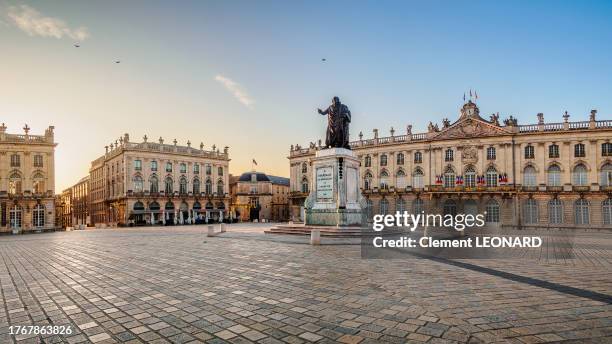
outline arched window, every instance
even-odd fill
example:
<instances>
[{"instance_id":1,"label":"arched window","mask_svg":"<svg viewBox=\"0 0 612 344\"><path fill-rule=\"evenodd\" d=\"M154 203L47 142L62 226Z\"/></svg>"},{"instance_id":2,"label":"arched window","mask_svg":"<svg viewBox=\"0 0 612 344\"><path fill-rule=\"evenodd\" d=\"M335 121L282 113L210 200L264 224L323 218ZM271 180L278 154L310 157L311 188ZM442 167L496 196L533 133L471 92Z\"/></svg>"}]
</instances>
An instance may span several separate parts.
<instances>
[{"instance_id":1,"label":"arched window","mask_svg":"<svg viewBox=\"0 0 612 344\"><path fill-rule=\"evenodd\" d=\"M402 153L398 153L397 156L396 161L397 165L404 165L404 154Z\"/></svg>"},{"instance_id":2,"label":"arched window","mask_svg":"<svg viewBox=\"0 0 612 344\"><path fill-rule=\"evenodd\" d=\"M538 221L538 205L536 200L534 199L527 199L524 204L523 215L524 213L524 222L528 224L536 224Z\"/></svg>"},{"instance_id":3,"label":"arched window","mask_svg":"<svg viewBox=\"0 0 612 344\"><path fill-rule=\"evenodd\" d=\"M559 158L559 146L556 144L553 144L549 145L549 158Z\"/></svg>"},{"instance_id":4,"label":"arched window","mask_svg":"<svg viewBox=\"0 0 612 344\"><path fill-rule=\"evenodd\" d=\"M182 194L187 194L187 180L185 177L181 177L179 183L179 193Z\"/></svg>"},{"instance_id":5,"label":"arched window","mask_svg":"<svg viewBox=\"0 0 612 344\"><path fill-rule=\"evenodd\" d=\"M406 175L404 171L400 169L396 174L396 178L397 186L399 189L403 189L407 187Z\"/></svg>"},{"instance_id":6,"label":"arched window","mask_svg":"<svg viewBox=\"0 0 612 344\"><path fill-rule=\"evenodd\" d=\"M16 173L12 173L9 177L9 188L8 192L13 195L22 193L22 182L20 174Z\"/></svg>"},{"instance_id":7,"label":"arched window","mask_svg":"<svg viewBox=\"0 0 612 344\"><path fill-rule=\"evenodd\" d=\"M181 163L180 166L180 173L187 173L187 165L185 163Z\"/></svg>"},{"instance_id":8,"label":"arched window","mask_svg":"<svg viewBox=\"0 0 612 344\"><path fill-rule=\"evenodd\" d=\"M526 166L523 172L523 185L526 186L530 187L538 185L537 184L537 174L535 168L532 166Z\"/></svg>"},{"instance_id":9,"label":"arched window","mask_svg":"<svg viewBox=\"0 0 612 344\"><path fill-rule=\"evenodd\" d=\"M42 204L38 204L34 207L33 212L33 223L34 227L44 227L45 221L45 208Z\"/></svg>"},{"instance_id":10,"label":"arched window","mask_svg":"<svg viewBox=\"0 0 612 344\"><path fill-rule=\"evenodd\" d=\"M601 168L601 177L600 184L601 186L605 186L607 187L612 186L612 164L608 163Z\"/></svg>"},{"instance_id":11,"label":"arched window","mask_svg":"<svg viewBox=\"0 0 612 344\"><path fill-rule=\"evenodd\" d=\"M450 162L454 160L454 153L452 149L450 148L445 151L445 160L446 162Z\"/></svg>"},{"instance_id":12,"label":"arched window","mask_svg":"<svg viewBox=\"0 0 612 344\"><path fill-rule=\"evenodd\" d=\"M308 163L304 162L302 164L302 173L307 173L307 164Z\"/></svg>"},{"instance_id":13,"label":"arched window","mask_svg":"<svg viewBox=\"0 0 612 344\"><path fill-rule=\"evenodd\" d=\"M414 155L414 163L422 163L422 153L420 152L415 152Z\"/></svg>"},{"instance_id":14,"label":"arched window","mask_svg":"<svg viewBox=\"0 0 612 344\"><path fill-rule=\"evenodd\" d=\"M10 227L15 229L20 228L21 228L22 224L22 209L19 205L14 205L14 206L10 208L9 215L9 223Z\"/></svg>"},{"instance_id":15,"label":"arched window","mask_svg":"<svg viewBox=\"0 0 612 344\"><path fill-rule=\"evenodd\" d=\"M604 143L603 143L601 147L602 152L602 156L606 157L607 156L612 156L612 143L608 142Z\"/></svg>"},{"instance_id":16,"label":"arched window","mask_svg":"<svg viewBox=\"0 0 612 344\"><path fill-rule=\"evenodd\" d=\"M575 203L574 208L575 206L575 224L578 225L588 225L589 223L589 204L587 200L583 199L578 199Z\"/></svg>"},{"instance_id":17,"label":"arched window","mask_svg":"<svg viewBox=\"0 0 612 344\"><path fill-rule=\"evenodd\" d=\"M371 172L367 172L364 177L364 189L366 190L370 190L372 186L372 175L369 173Z\"/></svg>"},{"instance_id":18,"label":"arched window","mask_svg":"<svg viewBox=\"0 0 612 344\"><path fill-rule=\"evenodd\" d=\"M159 188L158 179L155 175L152 175L149 179L150 188L149 189L151 193L155 193L159 192Z\"/></svg>"},{"instance_id":19,"label":"arched window","mask_svg":"<svg viewBox=\"0 0 612 344\"><path fill-rule=\"evenodd\" d=\"M465 169L464 176L464 183L465 187L469 188L473 188L476 187L476 172L473 166L469 166Z\"/></svg>"},{"instance_id":20,"label":"arched window","mask_svg":"<svg viewBox=\"0 0 612 344\"><path fill-rule=\"evenodd\" d=\"M496 160L496 151L495 147L488 147L486 152L487 156L487 160Z\"/></svg>"},{"instance_id":21,"label":"arched window","mask_svg":"<svg viewBox=\"0 0 612 344\"><path fill-rule=\"evenodd\" d=\"M586 156L585 151L585 145L581 143L574 145L575 153L575 157L584 157Z\"/></svg>"},{"instance_id":22,"label":"arched window","mask_svg":"<svg viewBox=\"0 0 612 344\"><path fill-rule=\"evenodd\" d=\"M559 166L557 165L551 165L548 169L547 173L548 185L551 186L561 186L561 170Z\"/></svg>"},{"instance_id":23,"label":"arched window","mask_svg":"<svg viewBox=\"0 0 612 344\"><path fill-rule=\"evenodd\" d=\"M412 207L413 205L413 213L416 214L421 214L424 210L424 202L422 199L418 198L416 198L413 202Z\"/></svg>"},{"instance_id":24,"label":"arched window","mask_svg":"<svg viewBox=\"0 0 612 344\"><path fill-rule=\"evenodd\" d=\"M144 188L144 185L142 177L139 175L135 175L133 179L134 191L137 192L142 192Z\"/></svg>"},{"instance_id":25,"label":"arched window","mask_svg":"<svg viewBox=\"0 0 612 344\"><path fill-rule=\"evenodd\" d=\"M168 211L173 211L175 207L173 203L169 201L165 204L165 210Z\"/></svg>"},{"instance_id":26,"label":"arched window","mask_svg":"<svg viewBox=\"0 0 612 344\"><path fill-rule=\"evenodd\" d=\"M301 185L301 192L304 193L308 193L309 191L309 185L308 180L305 176L302 180Z\"/></svg>"},{"instance_id":27,"label":"arched window","mask_svg":"<svg viewBox=\"0 0 612 344\"><path fill-rule=\"evenodd\" d=\"M586 166L582 164L578 164L578 165L574 167L573 174L573 184L577 186L584 186L588 185L588 175Z\"/></svg>"},{"instance_id":28,"label":"arched window","mask_svg":"<svg viewBox=\"0 0 612 344\"><path fill-rule=\"evenodd\" d=\"M158 211L160 210L160 206L158 202L155 201L149 204L149 210L152 211Z\"/></svg>"},{"instance_id":29,"label":"arched window","mask_svg":"<svg viewBox=\"0 0 612 344\"><path fill-rule=\"evenodd\" d=\"M551 200L548 202L549 222L551 224L559 224L563 223L563 206L562 201L556 198Z\"/></svg>"},{"instance_id":30,"label":"arched window","mask_svg":"<svg viewBox=\"0 0 612 344\"><path fill-rule=\"evenodd\" d=\"M138 201L134 204L133 209L135 211L143 211L145 210L144 205L142 202Z\"/></svg>"},{"instance_id":31,"label":"arched window","mask_svg":"<svg viewBox=\"0 0 612 344\"><path fill-rule=\"evenodd\" d=\"M212 183L210 179L207 179L205 183L205 193L208 194L212 194Z\"/></svg>"},{"instance_id":32,"label":"arched window","mask_svg":"<svg viewBox=\"0 0 612 344\"><path fill-rule=\"evenodd\" d=\"M224 189L224 184L222 180L220 178L217 183L217 195L223 195L225 194Z\"/></svg>"},{"instance_id":33,"label":"arched window","mask_svg":"<svg viewBox=\"0 0 612 344\"><path fill-rule=\"evenodd\" d=\"M457 213L457 205L455 201L451 199L448 199L444 202L443 207L443 214L446 215L450 215L455 216Z\"/></svg>"},{"instance_id":34,"label":"arched window","mask_svg":"<svg viewBox=\"0 0 612 344\"><path fill-rule=\"evenodd\" d=\"M496 223L500 222L500 208L499 204L496 200L492 199L491 199L487 202L486 207L486 209L485 222L492 223Z\"/></svg>"},{"instance_id":35,"label":"arched window","mask_svg":"<svg viewBox=\"0 0 612 344\"><path fill-rule=\"evenodd\" d=\"M412 179L413 177L412 184L413 188L415 188L420 189L424 187L424 175L423 171L419 168L416 168L413 174Z\"/></svg>"},{"instance_id":36,"label":"arched window","mask_svg":"<svg viewBox=\"0 0 612 344\"><path fill-rule=\"evenodd\" d=\"M406 211L405 206L405 202L402 198L398 198L396 201L396 212L398 212L402 213Z\"/></svg>"},{"instance_id":37,"label":"arched window","mask_svg":"<svg viewBox=\"0 0 612 344\"><path fill-rule=\"evenodd\" d=\"M41 194L45 192L44 187L44 176L40 173L36 173L33 177L33 192L36 194Z\"/></svg>"},{"instance_id":38,"label":"arched window","mask_svg":"<svg viewBox=\"0 0 612 344\"><path fill-rule=\"evenodd\" d=\"M165 180L165 193L168 194L173 193L173 181L171 177L167 177Z\"/></svg>"},{"instance_id":39,"label":"arched window","mask_svg":"<svg viewBox=\"0 0 612 344\"><path fill-rule=\"evenodd\" d=\"M489 187L496 187L498 184L498 174L496 169L492 166L491 166L487 169L486 174L486 186Z\"/></svg>"},{"instance_id":40,"label":"arched window","mask_svg":"<svg viewBox=\"0 0 612 344\"><path fill-rule=\"evenodd\" d=\"M608 198L602 202L602 213L603 221L604 225L612 225L612 198Z\"/></svg>"},{"instance_id":41,"label":"arched window","mask_svg":"<svg viewBox=\"0 0 612 344\"><path fill-rule=\"evenodd\" d=\"M194 178L193 181L193 194L195 195L200 194L201 191L200 186L200 180L198 178Z\"/></svg>"},{"instance_id":42,"label":"arched window","mask_svg":"<svg viewBox=\"0 0 612 344\"><path fill-rule=\"evenodd\" d=\"M531 145L527 145L524 150L524 155L525 159L534 159L535 155L535 151L533 146Z\"/></svg>"},{"instance_id":43,"label":"arched window","mask_svg":"<svg viewBox=\"0 0 612 344\"><path fill-rule=\"evenodd\" d=\"M382 199L380 202L380 214L388 214L389 208L389 203L387 199Z\"/></svg>"},{"instance_id":44,"label":"arched window","mask_svg":"<svg viewBox=\"0 0 612 344\"><path fill-rule=\"evenodd\" d=\"M380 175L380 188L383 189L388 189L389 185L389 175L387 171L385 170L383 170Z\"/></svg>"},{"instance_id":45,"label":"arched window","mask_svg":"<svg viewBox=\"0 0 612 344\"><path fill-rule=\"evenodd\" d=\"M380 166L387 166L387 156L386 154L382 154L380 157Z\"/></svg>"},{"instance_id":46,"label":"arched window","mask_svg":"<svg viewBox=\"0 0 612 344\"><path fill-rule=\"evenodd\" d=\"M193 204L192 209L195 210L201 210L202 207L201 206L200 202L197 201Z\"/></svg>"},{"instance_id":47,"label":"arched window","mask_svg":"<svg viewBox=\"0 0 612 344\"><path fill-rule=\"evenodd\" d=\"M447 188L451 188L455 187L455 173L452 167L448 166L445 171L444 174L444 187Z\"/></svg>"}]
</instances>

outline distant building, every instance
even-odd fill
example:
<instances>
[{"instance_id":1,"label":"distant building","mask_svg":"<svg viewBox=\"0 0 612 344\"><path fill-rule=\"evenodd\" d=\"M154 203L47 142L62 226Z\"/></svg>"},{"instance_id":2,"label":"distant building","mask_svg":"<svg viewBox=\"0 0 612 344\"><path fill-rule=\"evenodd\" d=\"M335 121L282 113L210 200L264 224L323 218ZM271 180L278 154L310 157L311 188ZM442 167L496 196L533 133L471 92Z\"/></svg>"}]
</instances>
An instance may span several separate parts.
<instances>
[{"instance_id":1,"label":"distant building","mask_svg":"<svg viewBox=\"0 0 612 344\"><path fill-rule=\"evenodd\" d=\"M378 129L374 129L374 138L365 139L359 132L359 139L350 143L352 149L361 161L360 180L361 191L367 202L367 210L370 216L377 213L390 214L400 211L448 214L463 213L467 214L486 213L486 221L491 226L522 228L575 227L612 228L612 120L596 120L596 110L591 111L589 121L571 122L566 112L561 122L545 123L543 114L538 114L538 124L521 125L511 116L500 123L499 115L493 113L488 120L481 117L479 107L469 100L460 110L458 119L453 122L444 118L440 127L430 122L428 132L412 134L412 126L408 126L405 133L398 134L391 127L390 136L379 137ZM292 146L290 151L291 201L292 220L303 219L303 204L313 185L310 160L321 147L311 142L309 147Z\"/></svg>"},{"instance_id":2,"label":"distant building","mask_svg":"<svg viewBox=\"0 0 612 344\"><path fill-rule=\"evenodd\" d=\"M58 227L63 228L73 227L72 210L72 188L68 188L64 190L58 195L56 203L56 211L59 215L58 217L60 221L57 224Z\"/></svg>"},{"instance_id":3,"label":"distant building","mask_svg":"<svg viewBox=\"0 0 612 344\"><path fill-rule=\"evenodd\" d=\"M33 135L29 133L30 129L27 125L23 128L25 134L8 134L6 125L2 124L0 128L0 232L12 231L14 233L33 231L51 230L55 228L54 157L54 151L57 144L54 141L54 126L49 126L44 135Z\"/></svg>"},{"instance_id":4,"label":"distant building","mask_svg":"<svg viewBox=\"0 0 612 344\"><path fill-rule=\"evenodd\" d=\"M242 221L259 221L263 220L280 222L281 221L287 221L289 217L289 206L288 202L289 190L289 179L287 178L268 175L264 173L252 171L244 173L232 181L231 190L233 216Z\"/></svg>"},{"instance_id":5,"label":"distant building","mask_svg":"<svg viewBox=\"0 0 612 344\"><path fill-rule=\"evenodd\" d=\"M205 150L202 143L199 148L192 148L189 141L186 146L178 146L175 139L172 144L165 144L161 137L158 142L148 142L146 135L140 143L130 142L129 135L125 133L123 137L107 146L105 154L92 162L90 172L88 185L90 222L95 225L168 225L222 221L228 218L229 202L229 180L228 169L229 165L228 146L222 152L213 145L212 150Z\"/></svg>"}]
</instances>

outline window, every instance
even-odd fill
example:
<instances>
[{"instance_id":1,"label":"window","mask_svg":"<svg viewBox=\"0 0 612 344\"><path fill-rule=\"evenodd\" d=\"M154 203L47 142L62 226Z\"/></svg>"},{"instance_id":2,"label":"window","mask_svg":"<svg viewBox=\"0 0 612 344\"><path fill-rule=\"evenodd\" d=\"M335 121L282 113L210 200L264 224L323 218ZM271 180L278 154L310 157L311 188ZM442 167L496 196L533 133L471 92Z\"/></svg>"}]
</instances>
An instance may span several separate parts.
<instances>
[{"instance_id":1,"label":"window","mask_svg":"<svg viewBox=\"0 0 612 344\"><path fill-rule=\"evenodd\" d=\"M528 224L534 224L538 222L538 205L536 200L534 199L529 199L525 201L523 212L524 216L524 222Z\"/></svg>"},{"instance_id":2,"label":"window","mask_svg":"<svg viewBox=\"0 0 612 344\"><path fill-rule=\"evenodd\" d=\"M453 150L449 148L445 152L445 160L446 162L450 162L454 160L454 157Z\"/></svg>"},{"instance_id":3,"label":"window","mask_svg":"<svg viewBox=\"0 0 612 344\"><path fill-rule=\"evenodd\" d=\"M474 188L476 185L476 174L475 170L472 166L468 166L465 171L464 176L464 183L465 187L470 188Z\"/></svg>"},{"instance_id":4,"label":"window","mask_svg":"<svg viewBox=\"0 0 612 344\"><path fill-rule=\"evenodd\" d=\"M388 180L389 175L387 171L383 170L380 175L380 188L383 189L388 189L389 185Z\"/></svg>"},{"instance_id":5,"label":"window","mask_svg":"<svg viewBox=\"0 0 612 344\"><path fill-rule=\"evenodd\" d=\"M602 156L612 156L612 143L608 142L602 144Z\"/></svg>"},{"instance_id":6,"label":"window","mask_svg":"<svg viewBox=\"0 0 612 344\"><path fill-rule=\"evenodd\" d=\"M37 173L33 176L32 180L33 184L33 192L36 194L42 194L45 192L44 185L44 177L41 173Z\"/></svg>"},{"instance_id":7,"label":"window","mask_svg":"<svg viewBox=\"0 0 612 344\"><path fill-rule=\"evenodd\" d=\"M413 201L413 213L416 214L421 214L424 210L424 202L422 199L418 198Z\"/></svg>"},{"instance_id":8,"label":"window","mask_svg":"<svg viewBox=\"0 0 612 344\"><path fill-rule=\"evenodd\" d=\"M135 160L134 163L134 168L137 172L138 171L142 170L142 161L140 160Z\"/></svg>"},{"instance_id":9,"label":"window","mask_svg":"<svg viewBox=\"0 0 612 344\"><path fill-rule=\"evenodd\" d=\"M180 173L187 173L187 165L185 163L181 163L180 166Z\"/></svg>"},{"instance_id":10,"label":"window","mask_svg":"<svg viewBox=\"0 0 612 344\"><path fill-rule=\"evenodd\" d=\"M157 161L151 161L150 166L152 172L153 170L153 172L157 171L158 166L157 165Z\"/></svg>"},{"instance_id":11,"label":"window","mask_svg":"<svg viewBox=\"0 0 612 344\"><path fill-rule=\"evenodd\" d=\"M496 151L495 147L488 147L487 150L487 160L495 160L496 158Z\"/></svg>"},{"instance_id":12,"label":"window","mask_svg":"<svg viewBox=\"0 0 612 344\"><path fill-rule=\"evenodd\" d=\"M405 172L404 171L400 169L397 173L396 176L396 183L397 187L401 189L405 189L407 185L406 176Z\"/></svg>"},{"instance_id":13,"label":"window","mask_svg":"<svg viewBox=\"0 0 612 344\"><path fill-rule=\"evenodd\" d=\"M588 177L587 169L583 164L579 164L574 168L573 175L573 184L577 186L585 186L588 184L587 175Z\"/></svg>"},{"instance_id":14,"label":"window","mask_svg":"<svg viewBox=\"0 0 612 344\"><path fill-rule=\"evenodd\" d=\"M218 176L223 176L224 172L223 167L218 167Z\"/></svg>"},{"instance_id":15,"label":"window","mask_svg":"<svg viewBox=\"0 0 612 344\"><path fill-rule=\"evenodd\" d=\"M134 189L135 192L142 192L144 187L142 178L140 175L136 175L133 179Z\"/></svg>"},{"instance_id":16,"label":"window","mask_svg":"<svg viewBox=\"0 0 612 344\"><path fill-rule=\"evenodd\" d=\"M535 154L534 151L534 147L531 145L527 145L525 148L525 159L534 159Z\"/></svg>"},{"instance_id":17,"label":"window","mask_svg":"<svg viewBox=\"0 0 612 344\"><path fill-rule=\"evenodd\" d=\"M172 164L171 162L167 162L166 165L166 172L172 172Z\"/></svg>"},{"instance_id":18,"label":"window","mask_svg":"<svg viewBox=\"0 0 612 344\"><path fill-rule=\"evenodd\" d=\"M451 166L448 166L444 173L444 187L447 188L451 188L455 187L455 173Z\"/></svg>"},{"instance_id":19,"label":"window","mask_svg":"<svg viewBox=\"0 0 612 344\"><path fill-rule=\"evenodd\" d=\"M217 195L224 195L224 184L222 180L218 180L217 185Z\"/></svg>"},{"instance_id":20,"label":"window","mask_svg":"<svg viewBox=\"0 0 612 344\"><path fill-rule=\"evenodd\" d=\"M563 206L562 201L556 198L551 200L550 200L548 205L549 217L549 223L554 224L559 224L563 223Z\"/></svg>"},{"instance_id":21,"label":"window","mask_svg":"<svg viewBox=\"0 0 612 344\"><path fill-rule=\"evenodd\" d=\"M575 203L575 224L578 225L588 225L589 223L589 205L587 200L583 199L578 199Z\"/></svg>"},{"instance_id":22,"label":"window","mask_svg":"<svg viewBox=\"0 0 612 344\"><path fill-rule=\"evenodd\" d=\"M574 149L575 157L585 157L585 145L580 143L574 146Z\"/></svg>"},{"instance_id":23,"label":"window","mask_svg":"<svg viewBox=\"0 0 612 344\"><path fill-rule=\"evenodd\" d=\"M15 154L11 155L11 167L20 167L20 156L18 154Z\"/></svg>"},{"instance_id":24,"label":"window","mask_svg":"<svg viewBox=\"0 0 612 344\"><path fill-rule=\"evenodd\" d=\"M486 186L489 187L495 187L497 186L498 178L498 174L496 168L492 166L487 169L486 174Z\"/></svg>"},{"instance_id":25,"label":"window","mask_svg":"<svg viewBox=\"0 0 612 344\"><path fill-rule=\"evenodd\" d=\"M303 178L301 184L301 192L304 193L308 193L309 191L309 186L307 178Z\"/></svg>"},{"instance_id":26,"label":"window","mask_svg":"<svg viewBox=\"0 0 612 344\"><path fill-rule=\"evenodd\" d=\"M414 163L422 163L422 153L420 152L415 152L414 155Z\"/></svg>"},{"instance_id":27,"label":"window","mask_svg":"<svg viewBox=\"0 0 612 344\"><path fill-rule=\"evenodd\" d=\"M404 165L404 154L402 153L398 153L397 156L396 161L397 165Z\"/></svg>"},{"instance_id":28,"label":"window","mask_svg":"<svg viewBox=\"0 0 612 344\"><path fill-rule=\"evenodd\" d=\"M34 167L43 167L43 156L39 154L35 155L34 156Z\"/></svg>"},{"instance_id":29,"label":"window","mask_svg":"<svg viewBox=\"0 0 612 344\"><path fill-rule=\"evenodd\" d=\"M549 158L559 158L559 147L557 144L553 144L549 146Z\"/></svg>"},{"instance_id":30,"label":"window","mask_svg":"<svg viewBox=\"0 0 612 344\"><path fill-rule=\"evenodd\" d=\"M528 166L524 168L523 177L523 185L525 186L532 187L537 185L537 174L535 168L532 166Z\"/></svg>"},{"instance_id":31,"label":"window","mask_svg":"<svg viewBox=\"0 0 612 344\"><path fill-rule=\"evenodd\" d=\"M208 194L212 194L212 183L210 179L207 179L205 183L205 193Z\"/></svg>"},{"instance_id":32,"label":"window","mask_svg":"<svg viewBox=\"0 0 612 344\"><path fill-rule=\"evenodd\" d=\"M193 180L193 184L192 188L193 190L193 194L197 195L200 194L200 180L198 178L194 178Z\"/></svg>"},{"instance_id":33,"label":"window","mask_svg":"<svg viewBox=\"0 0 612 344\"><path fill-rule=\"evenodd\" d=\"M200 168L199 164L195 163L193 167L193 173L195 174L199 174Z\"/></svg>"},{"instance_id":34,"label":"window","mask_svg":"<svg viewBox=\"0 0 612 344\"><path fill-rule=\"evenodd\" d=\"M602 202L602 213L603 221L604 225L612 225L612 198L609 198Z\"/></svg>"},{"instance_id":35,"label":"window","mask_svg":"<svg viewBox=\"0 0 612 344\"><path fill-rule=\"evenodd\" d=\"M22 224L22 209L19 205L14 205L14 206L10 208L9 215L10 223L9 223L11 228L21 228Z\"/></svg>"},{"instance_id":36,"label":"window","mask_svg":"<svg viewBox=\"0 0 612 344\"><path fill-rule=\"evenodd\" d=\"M557 165L551 165L548 169L547 173L548 185L549 186L561 186L561 170L559 166Z\"/></svg>"},{"instance_id":37,"label":"window","mask_svg":"<svg viewBox=\"0 0 612 344\"><path fill-rule=\"evenodd\" d=\"M600 184L601 186L612 187L612 164L610 163L606 163L601 169L601 177Z\"/></svg>"},{"instance_id":38,"label":"window","mask_svg":"<svg viewBox=\"0 0 612 344\"><path fill-rule=\"evenodd\" d=\"M168 177L167 177L165 181L165 193L168 194L173 193L173 182L172 178Z\"/></svg>"},{"instance_id":39,"label":"window","mask_svg":"<svg viewBox=\"0 0 612 344\"><path fill-rule=\"evenodd\" d=\"M373 216L373 204L372 200L368 199L367 198L366 205L366 211L367 217L371 219Z\"/></svg>"},{"instance_id":40,"label":"window","mask_svg":"<svg viewBox=\"0 0 612 344\"><path fill-rule=\"evenodd\" d=\"M448 199L444 202L443 209L443 214L446 215L450 215L455 216L457 213L457 205L455 201L450 199Z\"/></svg>"},{"instance_id":41,"label":"window","mask_svg":"<svg viewBox=\"0 0 612 344\"><path fill-rule=\"evenodd\" d=\"M44 227L45 219L45 208L42 204L38 204L34 207L33 212L33 223L34 227Z\"/></svg>"},{"instance_id":42,"label":"window","mask_svg":"<svg viewBox=\"0 0 612 344\"><path fill-rule=\"evenodd\" d=\"M149 183L150 187L149 190L151 193L155 193L159 192L158 178L154 175L149 178Z\"/></svg>"},{"instance_id":43,"label":"window","mask_svg":"<svg viewBox=\"0 0 612 344\"><path fill-rule=\"evenodd\" d=\"M212 166L208 164L206 166L206 175L211 175L212 173Z\"/></svg>"},{"instance_id":44,"label":"window","mask_svg":"<svg viewBox=\"0 0 612 344\"><path fill-rule=\"evenodd\" d=\"M382 199L380 202L380 209L379 213L382 214L388 214L389 207L389 203L387 199Z\"/></svg>"},{"instance_id":45,"label":"window","mask_svg":"<svg viewBox=\"0 0 612 344\"><path fill-rule=\"evenodd\" d=\"M419 168L416 168L413 174L413 179L412 184L413 188L415 188L419 189L424 187L424 175L423 171Z\"/></svg>"},{"instance_id":46,"label":"window","mask_svg":"<svg viewBox=\"0 0 612 344\"><path fill-rule=\"evenodd\" d=\"M372 185L372 175L369 173L371 172L367 172L364 177L364 189L367 190L371 189Z\"/></svg>"},{"instance_id":47,"label":"window","mask_svg":"<svg viewBox=\"0 0 612 344\"><path fill-rule=\"evenodd\" d=\"M499 204L496 200L492 199L488 201L486 205L486 209L485 222L490 223L496 223L500 222L500 208Z\"/></svg>"},{"instance_id":48,"label":"window","mask_svg":"<svg viewBox=\"0 0 612 344\"><path fill-rule=\"evenodd\" d=\"M22 192L22 184L21 177L18 173L14 173L9 176L9 188L8 193L12 195L19 194L23 193Z\"/></svg>"},{"instance_id":49,"label":"window","mask_svg":"<svg viewBox=\"0 0 612 344\"><path fill-rule=\"evenodd\" d=\"M368 155L367 155L364 160L365 167L371 167L371 157Z\"/></svg>"},{"instance_id":50,"label":"window","mask_svg":"<svg viewBox=\"0 0 612 344\"><path fill-rule=\"evenodd\" d=\"M182 194L187 194L187 180L185 177L181 177L179 184L179 193Z\"/></svg>"},{"instance_id":51,"label":"window","mask_svg":"<svg viewBox=\"0 0 612 344\"><path fill-rule=\"evenodd\" d=\"M307 163L305 162L303 162L301 167L302 173L307 173Z\"/></svg>"},{"instance_id":52,"label":"window","mask_svg":"<svg viewBox=\"0 0 612 344\"><path fill-rule=\"evenodd\" d=\"M387 166L387 156L386 154L382 154L380 157L380 166Z\"/></svg>"},{"instance_id":53,"label":"window","mask_svg":"<svg viewBox=\"0 0 612 344\"><path fill-rule=\"evenodd\" d=\"M402 198L398 198L396 201L396 212L398 212L402 213L406 211L405 208L405 202Z\"/></svg>"}]
</instances>

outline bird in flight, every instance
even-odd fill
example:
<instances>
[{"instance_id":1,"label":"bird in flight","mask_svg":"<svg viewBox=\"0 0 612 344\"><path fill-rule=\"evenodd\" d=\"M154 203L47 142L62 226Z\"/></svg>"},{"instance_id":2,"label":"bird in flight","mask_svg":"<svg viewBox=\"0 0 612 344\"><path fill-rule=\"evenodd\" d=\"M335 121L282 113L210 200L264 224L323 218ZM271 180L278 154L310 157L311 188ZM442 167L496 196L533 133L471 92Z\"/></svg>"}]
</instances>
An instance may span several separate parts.
<instances>
[{"instance_id":1,"label":"bird in flight","mask_svg":"<svg viewBox=\"0 0 612 344\"><path fill-rule=\"evenodd\" d=\"M80 46L80 45L78 42L74 44L74 47L79 48Z\"/></svg>"},{"instance_id":2,"label":"bird in flight","mask_svg":"<svg viewBox=\"0 0 612 344\"><path fill-rule=\"evenodd\" d=\"M119 60L116 60L115 63L118 64L122 61Z\"/></svg>"},{"instance_id":3,"label":"bird in flight","mask_svg":"<svg viewBox=\"0 0 612 344\"><path fill-rule=\"evenodd\" d=\"M322 58L321 61L325 62L326 60L326 58Z\"/></svg>"}]
</instances>

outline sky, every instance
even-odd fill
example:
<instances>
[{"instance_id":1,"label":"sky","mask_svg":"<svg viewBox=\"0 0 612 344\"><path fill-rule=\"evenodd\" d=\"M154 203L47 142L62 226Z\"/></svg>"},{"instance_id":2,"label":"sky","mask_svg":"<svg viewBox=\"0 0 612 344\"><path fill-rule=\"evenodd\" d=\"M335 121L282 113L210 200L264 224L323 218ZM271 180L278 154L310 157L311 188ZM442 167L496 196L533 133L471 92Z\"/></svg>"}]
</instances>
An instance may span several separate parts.
<instances>
[{"instance_id":1,"label":"sky","mask_svg":"<svg viewBox=\"0 0 612 344\"><path fill-rule=\"evenodd\" d=\"M274 175L289 176L289 146L324 139L326 122L315 110L329 105L333 96L338 96L352 111L351 140L363 131L365 139L373 136L372 129L379 128L381 136L388 136L391 126L401 135L411 123L415 132L424 132L429 120L440 123L443 118L456 119L466 91L476 90L482 116L499 112L501 119L513 114L522 124L537 123L536 114L543 111L547 122L561 122L563 111L569 111L572 120L587 120L591 109L598 109L598 119L612 119L612 2L606 1L196 1L0 1L0 122L6 123L9 132L20 133L26 122L32 129L31 134L42 134L48 125L56 126L56 193L70 186L88 173L90 162L104 153L104 147L128 132L132 141L140 142L145 134L153 141L162 136L167 143L176 138L180 144L230 146L230 173L237 174L251 170L251 159L258 161L257 169Z\"/></svg>"}]
</instances>

